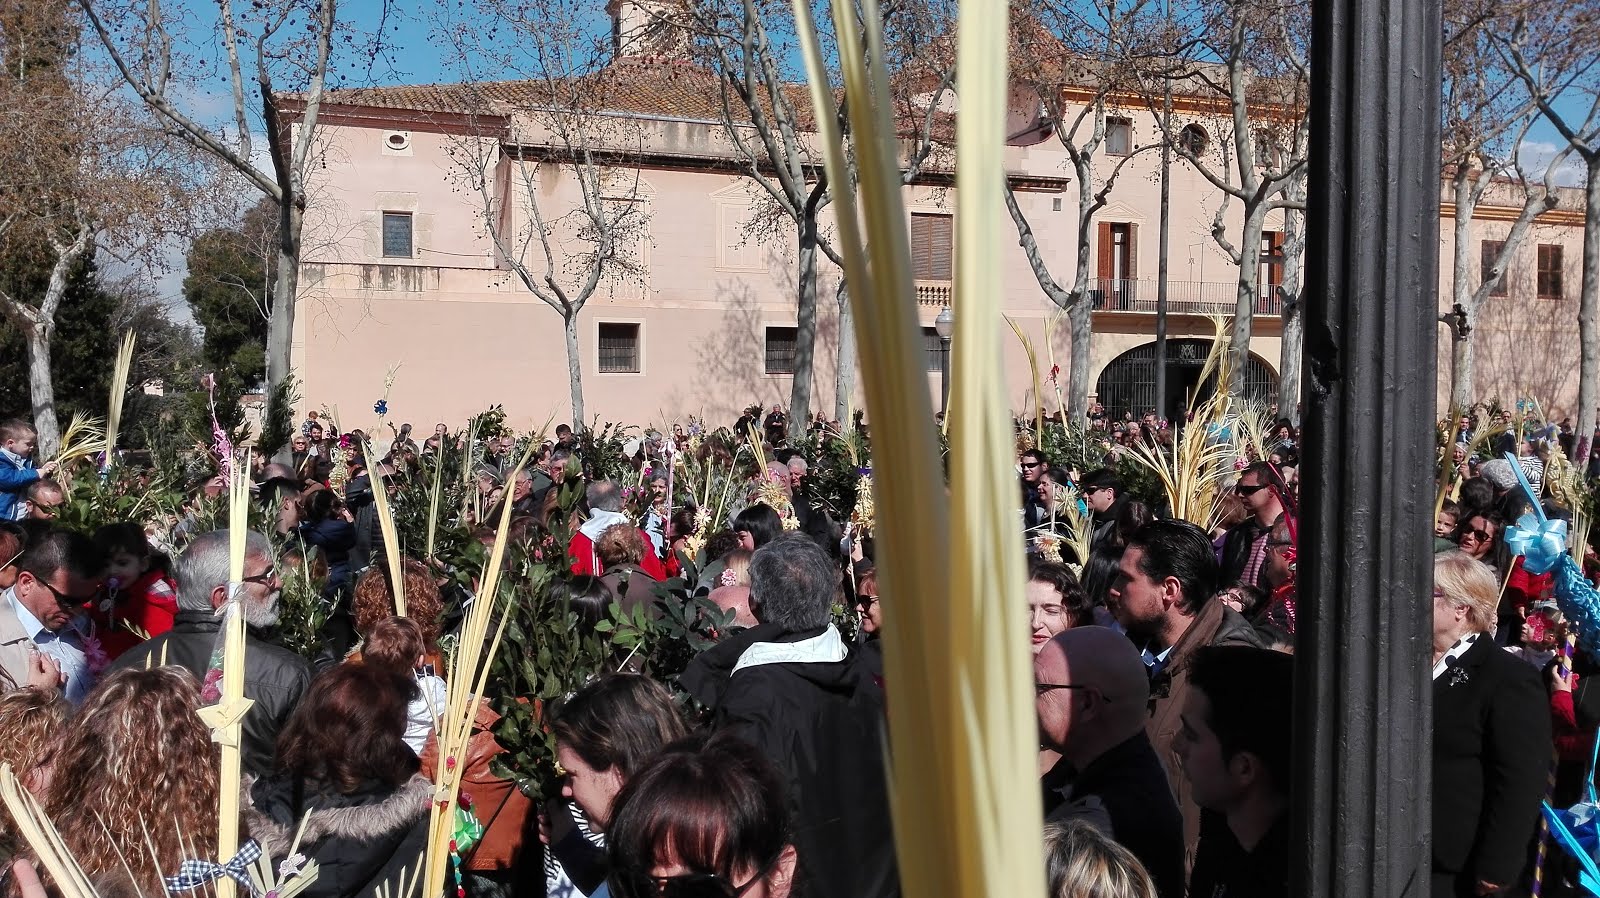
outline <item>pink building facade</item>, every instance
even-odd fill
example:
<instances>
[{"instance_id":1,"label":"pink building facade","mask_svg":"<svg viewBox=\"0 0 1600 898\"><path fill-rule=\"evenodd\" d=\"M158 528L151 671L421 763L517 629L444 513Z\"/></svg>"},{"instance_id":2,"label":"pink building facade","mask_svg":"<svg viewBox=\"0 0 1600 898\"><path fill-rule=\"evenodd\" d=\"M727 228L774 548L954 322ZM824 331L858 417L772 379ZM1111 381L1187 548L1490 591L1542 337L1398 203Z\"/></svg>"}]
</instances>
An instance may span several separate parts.
<instances>
[{"instance_id":1,"label":"pink building facade","mask_svg":"<svg viewBox=\"0 0 1600 898\"><path fill-rule=\"evenodd\" d=\"M341 91L321 111L322 166L312 187L294 346L306 406L335 409L347 427L360 426L389 381L390 416L425 430L502 403L515 427L530 428L571 419L563 318L524 287L489 236L487 222L525 234L533 213L514 187L534 188L557 247L577 251L568 213L582 198L570 169L528 157L551 136L509 102L488 110L465 102L457 85ZM577 332L587 416L602 422L663 423L698 414L714 425L731 423L743 406L788 404L796 311L794 230L763 225L761 194L733 165L723 125L692 95L701 82L679 64L623 60L638 86L611 114L637 151L617 172L619 202L633 203L641 226L626 248L630 272L604 280L578 316ZM1563 208L1543 217L1513 263L1504 296L1492 300L1477 331L1479 395L1536 398L1554 412L1569 410L1576 393L1576 314L1583 213L1564 197ZM1090 389L1115 409L1150 404L1159 230L1159 153L1150 150L1130 161L1096 219L1090 256L1097 297ZM1168 380L1175 403L1194 387L1213 315L1232 312L1238 271L1210 235L1221 194L1194 170L1173 162L1169 265L1171 361ZM1077 189L1058 141L1048 139L1008 150L1018 200L1056 279L1070 283L1076 248ZM929 336L929 393L940 389L934 318L949 300L955 191L945 178L905 188L906 214L919 247L919 313ZM1066 316L1043 293L1014 240L1006 252L1004 289L991 299L1030 336L1042 378L1059 365L1063 390L1070 354ZM1284 226L1277 214L1268 217L1249 377L1275 397L1281 330L1274 285L1282 272L1272 242ZM838 271L822 260L812 408L833 416L840 326L835 299ZM1031 408L1035 384L1021 343L1007 336L1007 376L1015 408ZM1118 161L1110 149L1130 151L1158 139L1148 113L1129 111L1125 144L1103 149L1107 170ZM1452 208L1441 224L1441 312L1451 303ZM1492 203L1480 210L1474 239L1494 240L1509 226L1507 209ZM463 174L473 163L496 172L487 197ZM1448 398L1449 332L1440 326L1441 403ZM523 258L543 273L541 248L526 244ZM1195 122L1220 137L1224 124L1197 116ZM1043 405L1054 412L1057 392L1045 382ZM557 258L557 278L569 276L572 263ZM1236 201L1228 217L1237 241Z\"/></svg>"}]
</instances>

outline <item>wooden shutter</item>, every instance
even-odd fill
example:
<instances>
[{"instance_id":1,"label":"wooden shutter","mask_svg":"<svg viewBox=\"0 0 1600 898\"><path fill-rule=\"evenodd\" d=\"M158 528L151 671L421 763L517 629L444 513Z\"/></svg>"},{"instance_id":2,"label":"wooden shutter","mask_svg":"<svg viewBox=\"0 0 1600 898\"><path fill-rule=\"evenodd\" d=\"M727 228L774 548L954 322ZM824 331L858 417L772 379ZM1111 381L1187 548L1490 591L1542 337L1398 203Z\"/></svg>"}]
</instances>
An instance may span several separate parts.
<instances>
[{"instance_id":1,"label":"wooden shutter","mask_svg":"<svg viewBox=\"0 0 1600 898\"><path fill-rule=\"evenodd\" d=\"M1269 251L1271 262L1268 267L1268 284L1272 287L1277 287L1282 283L1283 267L1284 262L1283 255L1284 232L1280 231L1270 231L1269 236Z\"/></svg>"},{"instance_id":2,"label":"wooden shutter","mask_svg":"<svg viewBox=\"0 0 1600 898\"><path fill-rule=\"evenodd\" d=\"M914 279L926 281L951 281L953 276L953 232L951 216L942 214L922 214L912 213L911 219L910 237Z\"/></svg>"},{"instance_id":3,"label":"wooden shutter","mask_svg":"<svg viewBox=\"0 0 1600 898\"><path fill-rule=\"evenodd\" d=\"M1138 280L1138 225L1130 222L1127 226L1127 259L1126 270L1124 274L1125 279L1131 281Z\"/></svg>"},{"instance_id":4,"label":"wooden shutter","mask_svg":"<svg viewBox=\"0 0 1600 898\"><path fill-rule=\"evenodd\" d=\"M1098 254L1097 271L1097 278L1104 280L1108 280L1114 277L1114 263L1113 259L1114 247L1111 224L1103 222L1097 225Z\"/></svg>"}]
</instances>

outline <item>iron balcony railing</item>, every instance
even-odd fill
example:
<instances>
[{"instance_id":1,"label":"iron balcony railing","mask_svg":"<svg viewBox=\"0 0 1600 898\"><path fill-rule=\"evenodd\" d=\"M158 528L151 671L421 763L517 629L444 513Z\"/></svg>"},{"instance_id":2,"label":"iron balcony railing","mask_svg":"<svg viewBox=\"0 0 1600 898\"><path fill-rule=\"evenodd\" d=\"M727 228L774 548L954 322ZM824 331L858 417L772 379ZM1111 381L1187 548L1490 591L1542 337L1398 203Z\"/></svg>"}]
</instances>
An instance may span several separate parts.
<instances>
[{"instance_id":1,"label":"iron balcony railing","mask_svg":"<svg viewBox=\"0 0 1600 898\"><path fill-rule=\"evenodd\" d=\"M1232 314L1236 311L1237 282L1211 282L1168 280L1168 314ZM1157 313L1158 280L1152 279L1095 279L1091 284L1093 307L1096 311L1150 313ZM1281 313L1282 301L1274 285L1261 285L1253 310L1257 314L1277 315Z\"/></svg>"},{"instance_id":2,"label":"iron balcony railing","mask_svg":"<svg viewBox=\"0 0 1600 898\"><path fill-rule=\"evenodd\" d=\"M1235 282L1168 281L1168 314L1232 315L1236 309L1237 286ZM1089 282L1093 310L1105 312L1157 313L1158 280L1153 279L1094 279ZM953 288L952 282L919 280L914 283L919 304L938 307L950 304ZM1256 314L1276 316L1281 313L1282 301L1274 286L1265 285L1260 288L1254 310Z\"/></svg>"}]
</instances>

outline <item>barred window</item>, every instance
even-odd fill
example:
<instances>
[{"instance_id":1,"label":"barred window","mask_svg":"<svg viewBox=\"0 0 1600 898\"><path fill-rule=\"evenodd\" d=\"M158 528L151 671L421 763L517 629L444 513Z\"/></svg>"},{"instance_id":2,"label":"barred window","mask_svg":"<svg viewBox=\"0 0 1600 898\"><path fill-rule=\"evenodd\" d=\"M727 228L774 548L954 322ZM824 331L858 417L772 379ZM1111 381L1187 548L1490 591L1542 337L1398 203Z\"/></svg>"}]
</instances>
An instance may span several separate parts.
<instances>
[{"instance_id":1,"label":"barred window","mask_svg":"<svg viewBox=\"0 0 1600 898\"><path fill-rule=\"evenodd\" d=\"M798 331L796 327L766 327L765 332L765 374L793 374L797 347L797 337Z\"/></svg>"},{"instance_id":2,"label":"barred window","mask_svg":"<svg viewBox=\"0 0 1600 898\"><path fill-rule=\"evenodd\" d=\"M382 253L384 257L412 258L414 254L413 249L413 215L408 212L383 212L382 217Z\"/></svg>"},{"instance_id":3,"label":"barred window","mask_svg":"<svg viewBox=\"0 0 1600 898\"><path fill-rule=\"evenodd\" d=\"M640 325L636 323L600 323L598 327L599 371L603 373L640 373L640 348L639 343Z\"/></svg>"}]
</instances>

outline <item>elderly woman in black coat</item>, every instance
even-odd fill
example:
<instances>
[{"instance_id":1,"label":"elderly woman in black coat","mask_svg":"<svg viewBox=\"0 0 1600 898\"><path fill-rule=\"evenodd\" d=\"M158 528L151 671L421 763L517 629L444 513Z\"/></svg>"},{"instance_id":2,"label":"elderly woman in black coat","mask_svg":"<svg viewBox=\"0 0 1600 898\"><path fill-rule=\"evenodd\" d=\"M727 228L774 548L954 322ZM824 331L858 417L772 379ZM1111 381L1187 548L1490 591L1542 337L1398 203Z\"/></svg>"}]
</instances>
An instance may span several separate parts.
<instances>
[{"instance_id":1,"label":"elderly woman in black coat","mask_svg":"<svg viewBox=\"0 0 1600 898\"><path fill-rule=\"evenodd\" d=\"M1553 742L1548 704L1537 670L1496 646L1492 638L1500 588L1491 569L1460 550L1436 555L1433 600L1434 767L1433 776L1433 898L1492 895L1514 885L1523 868L1537 820L1551 760Z\"/></svg>"}]
</instances>

